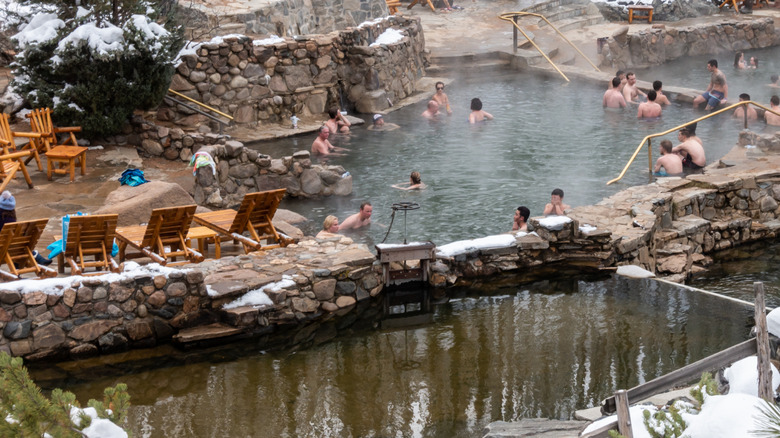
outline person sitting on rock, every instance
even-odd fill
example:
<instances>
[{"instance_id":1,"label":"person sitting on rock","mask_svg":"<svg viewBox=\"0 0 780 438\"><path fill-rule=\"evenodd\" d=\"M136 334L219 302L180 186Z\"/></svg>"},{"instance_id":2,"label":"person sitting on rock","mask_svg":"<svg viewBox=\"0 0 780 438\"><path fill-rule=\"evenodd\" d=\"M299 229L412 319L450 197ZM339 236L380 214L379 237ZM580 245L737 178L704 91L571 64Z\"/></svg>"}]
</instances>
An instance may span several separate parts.
<instances>
[{"instance_id":1,"label":"person sitting on rock","mask_svg":"<svg viewBox=\"0 0 780 438\"><path fill-rule=\"evenodd\" d=\"M522 231L527 232L527 221L530 216L530 210L524 206L520 206L516 209L513 221L512 231Z\"/></svg>"},{"instance_id":2,"label":"person sitting on rock","mask_svg":"<svg viewBox=\"0 0 780 438\"><path fill-rule=\"evenodd\" d=\"M663 140L660 144L660 152L661 156L657 160L654 169L654 173L660 176L664 176L680 174L683 172L683 166L681 157L679 155L672 152L673 148L671 141L667 140Z\"/></svg>"},{"instance_id":3,"label":"person sitting on rock","mask_svg":"<svg viewBox=\"0 0 780 438\"><path fill-rule=\"evenodd\" d=\"M543 213L545 216L556 215L565 215L566 210L572 208L568 205L563 203L564 193L562 189L557 188L552 191L551 198L551 202L546 205Z\"/></svg>"},{"instance_id":4,"label":"person sitting on rock","mask_svg":"<svg viewBox=\"0 0 780 438\"><path fill-rule=\"evenodd\" d=\"M336 233L339 231L339 222L337 217L332 215L328 215L325 219L323 223L323 228L316 236L317 239L327 239L337 237L342 237L341 235Z\"/></svg>"},{"instance_id":5,"label":"person sitting on rock","mask_svg":"<svg viewBox=\"0 0 780 438\"><path fill-rule=\"evenodd\" d=\"M349 133L351 124L342 114L338 107L331 107L328 112L330 119L325 122L325 125L329 128L331 133L343 133L341 134Z\"/></svg>"},{"instance_id":6,"label":"person sitting on rock","mask_svg":"<svg viewBox=\"0 0 780 438\"><path fill-rule=\"evenodd\" d=\"M682 158L683 167L695 170L703 168L706 164L706 159L703 145L691 138L690 131L686 128L682 128L678 133L678 138L681 143L673 148L672 152L679 154Z\"/></svg>"}]
</instances>

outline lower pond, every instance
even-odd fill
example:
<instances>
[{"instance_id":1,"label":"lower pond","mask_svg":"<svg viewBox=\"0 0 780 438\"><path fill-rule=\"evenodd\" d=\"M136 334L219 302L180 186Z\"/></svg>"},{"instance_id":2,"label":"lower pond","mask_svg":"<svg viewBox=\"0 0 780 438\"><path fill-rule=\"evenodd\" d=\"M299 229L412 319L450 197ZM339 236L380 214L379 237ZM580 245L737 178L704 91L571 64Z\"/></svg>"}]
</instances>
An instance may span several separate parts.
<instances>
[{"instance_id":1,"label":"lower pond","mask_svg":"<svg viewBox=\"0 0 780 438\"><path fill-rule=\"evenodd\" d=\"M239 343L217 349L186 353L162 346L157 357L119 363L116 356L31 370L34 379L46 387L63 387L76 393L79 400L101 397L103 387L126 382L132 397L129 422L134 436L240 437L389 437L474 437L491 421L539 417L569 419L577 409L596 405L618 388L630 388L745 340L748 336L752 311L722 300L650 280L633 280L615 276L595 281L545 281L523 286L496 284L478 294L454 290L449 301L433 305L429 324L393 329L369 328L344 332L332 340L304 350L263 352L253 343Z\"/></svg>"}]
</instances>

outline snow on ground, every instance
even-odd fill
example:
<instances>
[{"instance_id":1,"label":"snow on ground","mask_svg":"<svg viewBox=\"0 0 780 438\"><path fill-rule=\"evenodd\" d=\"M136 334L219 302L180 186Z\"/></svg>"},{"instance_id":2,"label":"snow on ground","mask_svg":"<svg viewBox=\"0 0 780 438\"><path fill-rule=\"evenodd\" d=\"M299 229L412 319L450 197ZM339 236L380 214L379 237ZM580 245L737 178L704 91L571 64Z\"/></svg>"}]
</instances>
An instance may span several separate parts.
<instances>
[{"instance_id":1,"label":"snow on ground","mask_svg":"<svg viewBox=\"0 0 780 438\"><path fill-rule=\"evenodd\" d=\"M650 434L644 426L643 413L646 410L650 411L652 415L658 410L655 406L649 405L637 405L629 407L629 409L633 435L634 438L652 438ZM584 429L581 433L581 435L599 428L611 422L617 422L617 415L612 415L600 419L593 422Z\"/></svg>"},{"instance_id":2,"label":"snow on ground","mask_svg":"<svg viewBox=\"0 0 780 438\"><path fill-rule=\"evenodd\" d=\"M562 229L565 224L572 222L572 219L566 216L552 216L543 218L538 221L540 225L544 228L548 230L554 231L558 231Z\"/></svg>"},{"instance_id":3,"label":"snow on ground","mask_svg":"<svg viewBox=\"0 0 780 438\"><path fill-rule=\"evenodd\" d=\"M653 278L656 276L653 273L644 269L634 265L625 265L618 267L616 273L623 276L630 278Z\"/></svg>"},{"instance_id":4,"label":"snow on ground","mask_svg":"<svg viewBox=\"0 0 780 438\"><path fill-rule=\"evenodd\" d=\"M767 322L769 334L770 333L774 335L780 337L780 307L777 307L770 312L767 316Z\"/></svg>"},{"instance_id":5,"label":"snow on ground","mask_svg":"<svg viewBox=\"0 0 780 438\"><path fill-rule=\"evenodd\" d=\"M424 245L428 243L429 242L410 242L406 244L377 244L376 247L381 250L407 247Z\"/></svg>"},{"instance_id":6,"label":"snow on ground","mask_svg":"<svg viewBox=\"0 0 780 438\"><path fill-rule=\"evenodd\" d=\"M245 35L241 34L229 34L231 35L217 36L208 41L202 42L196 42L188 41L177 55L174 61L174 65L177 66L181 63L181 57L188 55L196 55L199 48L205 44L219 44L230 38L249 38ZM285 42L286 40L276 35L272 35L268 38L253 41L253 46L259 46L275 44L281 42Z\"/></svg>"},{"instance_id":7,"label":"snow on ground","mask_svg":"<svg viewBox=\"0 0 780 438\"><path fill-rule=\"evenodd\" d=\"M402 32L396 29L392 28L388 28L376 39L374 43L370 44L370 47L375 47L381 45L386 45L393 44L402 40L404 36Z\"/></svg>"},{"instance_id":8,"label":"snow on ground","mask_svg":"<svg viewBox=\"0 0 780 438\"><path fill-rule=\"evenodd\" d=\"M756 419L761 417L760 407L763 401L757 397L751 395L736 393L725 395L707 396L700 413L696 415L688 414L682 414L688 425L683 435L691 438L745 438L757 436L749 432L759 428Z\"/></svg>"},{"instance_id":9,"label":"snow on ground","mask_svg":"<svg viewBox=\"0 0 780 438\"><path fill-rule=\"evenodd\" d=\"M487 249L506 248L516 246L516 239L514 235L510 234L503 234L501 235L496 235L475 239L458 241L447 244L437 248L436 254L441 257L451 257L473 251L478 250Z\"/></svg>"},{"instance_id":10,"label":"snow on ground","mask_svg":"<svg viewBox=\"0 0 780 438\"><path fill-rule=\"evenodd\" d=\"M93 407L88 407L83 409L72 407L70 413L71 420L76 426L80 425L81 418L78 416L81 412L92 418L90 425L81 432L88 438L127 438L128 434L118 426L109 420L98 418L97 412Z\"/></svg>"},{"instance_id":11,"label":"snow on ground","mask_svg":"<svg viewBox=\"0 0 780 438\"><path fill-rule=\"evenodd\" d=\"M730 367L725 369L723 375L729 383L729 394L740 393L754 396L758 396L758 381L757 360L757 356L750 356L734 363ZM777 388L780 383L780 373L774 365L771 365L772 377L772 388Z\"/></svg>"},{"instance_id":12,"label":"snow on ground","mask_svg":"<svg viewBox=\"0 0 780 438\"><path fill-rule=\"evenodd\" d=\"M268 284L260 288L248 292L239 298L223 306L223 309L231 309L246 306L253 306L257 307L265 305L272 306L273 304L272 300L266 295L265 291L279 291L285 288L293 286L296 284L290 275L284 275L281 281ZM212 295L210 291L208 295Z\"/></svg>"},{"instance_id":13,"label":"snow on ground","mask_svg":"<svg viewBox=\"0 0 780 438\"><path fill-rule=\"evenodd\" d=\"M3 283L4 290L17 291L23 294L40 291L50 295L62 295L64 290L70 287L74 283L80 281L87 277L79 276L71 276L69 277L61 277L42 279L26 279ZM119 282L130 279L160 275L164 275L168 276L173 272L182 272L182 270L164 267L158 264L153 263L141 266L134 262L124 262L124 270L120 273L108 273L97 276L90 276L89 279L98 279L105 282L112 283Z\"/></svg>"}]
</instances>

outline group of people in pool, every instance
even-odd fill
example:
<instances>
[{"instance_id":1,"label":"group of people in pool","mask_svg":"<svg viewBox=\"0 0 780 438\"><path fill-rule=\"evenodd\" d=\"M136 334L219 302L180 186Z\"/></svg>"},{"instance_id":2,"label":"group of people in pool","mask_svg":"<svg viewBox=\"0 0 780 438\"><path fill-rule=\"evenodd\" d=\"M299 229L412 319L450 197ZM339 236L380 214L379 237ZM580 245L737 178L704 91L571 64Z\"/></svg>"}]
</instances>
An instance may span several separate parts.
<instances>
[{"instance_id":1,"label":"group of people in pool","mask_svg":"<svg viewBox=\"0 0 780 438\"><path fill-rule=\"evenodd\" d=\"M545 205L543 213L544 216L561 216L566 215L568 211L571 207L563 202L564 194L563 190L559 188L555 188L551 194L551 201ZM528 220L530 216L530 209L525 206L519 206L516 210L514 216L513 221L512 232L521 231L528 232Z\"/></svg>"},{"instance_id":2,"label":"group of people in pool","mask_svg":"<svg viewBox=\"0 0 780 438\"><path fill-rule=\"evenodd\" d=\"M436 92L427 104L426 109L421 115L424 119L435 120L442 115L441 109L445 110L448 116L452 115L452 111L447 94L444 91L445 84L440 81L435 83ZM493 115L483 110L483 104L479 98L472 98L470 108L471 111L468 117L469 123L474 124L493 119Z\"/></svg>"},{"instance_id":3,"label":"group of people in pool","mask_svg":"<svg viewBox=\"0 0 780 438\"><path fill-rule=\"evenodd\" d=\"M603 96L603 108L625 108L630 104L637 104L637 119L654 120L662 116L663 106L672 104L662 90L662 82L658 80L653 82L653 89L645 93L636 86L637 78L634 72L625 73L619 69ZM699 170L707 164L702 140L695 134L696 124L689 124L678 132L679 145L675 146L668 140L661 141L661 156L657 161L653 172L659 175L673 175L683 173L684 169ZM706 102L705 110L710 111L727 101L728 87L725 74L719 69L717 60L712 59L707 62L707 68L711 75L711 79L706 91L701 95L695 97L693 101L694 109ZM749 64L744 61L744 52L737 52L734 65L736 69L758 68L758 59L751 56ZM754 107L743 106L736 109L733 115L736 118L743 118L747 114L747 120L758 120L758 115ZM767 110L763 116L768 125L780 126L780 117ZM780 97L773 95L770 100L771 109L780 113ZM778 75L772 75L770 87L780 88ZM748 101L751 97L746 93L741 93L739 101ZM646 100L640 102L640 96L644 96Z\"/></svg>"}]
</instances>

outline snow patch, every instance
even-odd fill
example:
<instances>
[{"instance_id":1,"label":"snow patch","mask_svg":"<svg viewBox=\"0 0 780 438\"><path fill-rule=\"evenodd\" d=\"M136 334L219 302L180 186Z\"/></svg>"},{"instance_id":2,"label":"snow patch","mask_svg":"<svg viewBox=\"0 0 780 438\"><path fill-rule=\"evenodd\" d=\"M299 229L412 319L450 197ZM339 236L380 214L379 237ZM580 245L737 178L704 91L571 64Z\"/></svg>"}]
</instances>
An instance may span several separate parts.
<instances>
[{"instance_id":1,"label":"snow patch","mask_svg":"<svg viewBox=\"0 0 780 438\"><path fill-rule=\"evenodd\" d=\"M701 412L697 415L683 414L683 419L689 424L682 436L693 438L711 438L716 437L741 438L755 437L751 432L759 428L756 419L761 417L760 407L764 401L755 396L731 393L727 395L717 395L707 397L702 406Z\"/></svg>"},{"instance_id":2,"label":"snow patch","mask_svg":"<svg viewBox=\"0 0 780 438\"><path fill-rule=\"evenodd\" d=\"M33 45L48 41L56 37L59 29L65 26L65 22L57 17L55 13L38 13L32 19L22 30L11 38L16 41L23 50L29 45Z\"/></svg>"},{"instance_id":3,"label":"snow patch","mask_svg":"<svg viewBox=\"0 0 780 438\"><path fill-rule=\"evenodd\" d=\"M767 316L768 332L776 336L780 337L780 307L773 309Z\"/></svg>"},{"instance_id":4,"label":"snow patch","mask_svg":"<svg viewBox=\"0 0 780 438\"><path fill-rule=\"evenodd\" d=\"M637 279L646 278L653 278L656 276L653 273L644 269L634 265L625 265L618 267L616 273L619 275L624 276L630 278L639 278Z\"/></svg>"},{"instance_id":5,"label":"snow patch","mask_svg":"<svg viewBox=\"0 0 780 438\"><path fill-rule=\"evenodd\" d=\"M273 44L286 42L286 40L276 35L272 35L268 38L267 38L260 40L254 40L253 43L254 46L272 45Z\"/></svg>"},{"instance_id":6,"label":"snow patch","mask_svg":"<svg viewBox=\"0 0 780 438\"><path fill-rule=\"evenodd\" d=\"M758 397L758 381L757 356L750 356L734 363L730 367L725 369L723 373L724 377L729 383L729 394L741 393ZM780 373L774 365L771 365L772 379L772 388L777 388L780 383Z\"/></svg>"},{"instance_id":7,"label":"snow patch","mask_svg":"<svg viewBox=\"0 0 780 438\"><path fill-rule=\"evenodd\" d=\"M258 307L265 305L272 306L273 302L264 291L279 291L285 288L293 286L296 284L289 275L284 275L281 281L268 284L260 288L248 292L241 297L223 306L223 309L231 309L239 307L248 306Z\"/></svg>"},{"instance_id":8,"label":"snow patch","mask_svg":"<svg viewBox=\"0 0 780 438\"><path fill-rule=\"evenodd\" d=\"M514 235L510 234L505 234L501 235L496 235L475 239L452 242L437 248L436 255L443 257L452 257L461 254L477 250L503 248L513 247L516 246L516 239Z\"/></svg>"},{"instance_id":9,"label":"snow patch","mask_svg":"<svg viewBox=\"0 0 780 438\"><path fill-rule=\"evenodd\" d=\"M402 40L404 36L402 32L396 29L392 28L388 28L376 39L374 43L370 44L370 47L375 47L381 45L388 45L396 43Z\"/></svg>"},{"instance_id":10,"label":"snow patch","mask_svg":"<svg viewBox=\"0 0 780 438\"><path fill-rule=\"evenodd\" d=\"M70 46L77 47L84 43L93 51L101 55L105 55L123 50L124 35L124 31L120 28L106 22L106 27L98 27L97 22L88 22L76 28L68 35L59 42L57 50L61 52L67 50Z\"/></svg>"},{"instance_id":11,"label":"snow patch","mask_svg":"<svg viewBox=\"0 0 780 438\"><path fill-rule=\"evenodd\" d=\"M572 219L566 216L552 216L550 217L546 217L538 220L539 224L544 228L548 230L555 231L561 231L564 225L572 222Z\"/></svg>"},{"instance_id":12,"label":"snow patch","mask_svg":"<svg viewBox=\"0 0 780 438\"><path fill-rule=\"evenodd\" d=\"M657 411L657 407L650 405L638 405L629 407L630 419L634 438L652 438L651 436L644 426L643 413L645 410L650 411L651 415ZM612 415L600 419L593 422L584 429L581 433L582 435L606 425L608 423L617 421L617 415Z\"/></svg>"}]
</instances>

